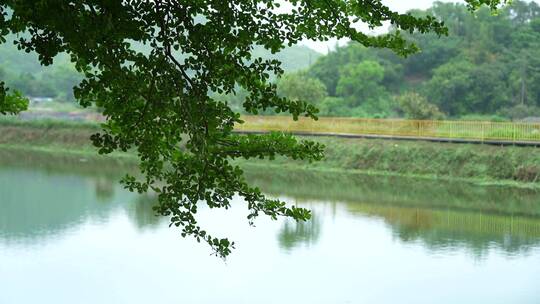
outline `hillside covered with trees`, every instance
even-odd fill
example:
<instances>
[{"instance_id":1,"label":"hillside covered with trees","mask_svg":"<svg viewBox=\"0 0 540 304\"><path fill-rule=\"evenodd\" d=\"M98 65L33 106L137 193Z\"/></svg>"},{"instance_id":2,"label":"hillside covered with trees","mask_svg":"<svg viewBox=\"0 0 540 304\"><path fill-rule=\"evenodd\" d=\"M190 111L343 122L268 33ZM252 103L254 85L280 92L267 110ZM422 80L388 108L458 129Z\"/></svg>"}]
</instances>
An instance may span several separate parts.
<instances>
[{"instance_id":1,"label":"hillside covered with trees","mask_svg":"<svg viewBox=\"0 0 540 304\"><path fill-rule=\"evenodd\" d=\"M534 2L514 1L495 15L486 7L472 15L463 4L436 2L431 9L410 11L415 15L432 15L442 20L449 29L447 37L434 34L409 34L407 38L415 42L420 49L418 53L406 58L401 57L388 50L366 48L355 42L339 48L320 59L306 71L289 75L280 81L281 94L294 98L308 98L321 109L321 115L337 116L433 118L447 117L456 118L492 118L496 116L509 119L519 119L532 116L540 116L540 7Z\"/></svg>"},{"instance_id":2,"label":"hillside covered with trees","mask_svg":"<svg viewBox=\"0 0 540 304\"><path fill-rule=\"evenodd\" d=\"M21 92L23 95L31 97L44 97L51 98L61 102L74 102L73 91L73 87L79 83L82 79L81 75L76 71L67 54L60 54L55 57L54 64L50 66L44 66L40 65L37 54L31 53L26 53L17 49L13 42L17 38L11 35L6 38L6 43L0 44L0 80L4 81L8 86ZM287 72L293 72L298 70L305 69L318 59L322 54L304 46L292 46L283 50L279 53L273 54L261 47L256 47L253 52L253 58L260 57L267 59L276 59L282 62L282 68ZM139 45L135 45L134 48L142 51L146 51L144 46Z\"/></svg>"}]
</instances>

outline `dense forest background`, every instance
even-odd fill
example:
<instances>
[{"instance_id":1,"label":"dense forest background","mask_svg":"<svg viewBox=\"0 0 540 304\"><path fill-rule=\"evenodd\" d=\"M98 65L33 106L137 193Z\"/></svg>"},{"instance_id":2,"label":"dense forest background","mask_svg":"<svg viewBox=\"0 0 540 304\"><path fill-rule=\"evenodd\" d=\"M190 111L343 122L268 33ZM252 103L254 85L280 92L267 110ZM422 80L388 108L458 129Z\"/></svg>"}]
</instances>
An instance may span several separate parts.
<instances>
[{"instance_id":1,"label":"dense forest background","mask_svg":"<svg viewBox=\"0 0 540 304\"><path fill-rule=\"evenodd\" d=\"M410 12L415 15L432 15L444 21L449 30L449 36L441 37L431 34L407 34L408 38L420 46L421 52L407 58L399 57L385 49L370 49L352 43L321 58L305 72L290 76L284 80L300 82L297 78L312 79L312 87L319 86L326 88L324 97L315 100L321 109L323 115L344 116L379 117L406 116L413 118L465 117L504 118L517 119L540 115L540 7L534 2L514 1L495 16L487 7L473 15L467 10L466 5L436 2L428 11L415 10ZM294 97L302 95L283 84L284 94Z\"/></svg>"},{"instance_id":2,"label":"dense forest background","mask_svg":"<svg viewBox=\"0 0 540 304\"><path fill-rule=\"evenodd\" d=\"M255 50L255 56L280 59L287 74L276 82L281 95L294 99L301 99L317 104L323 116L390 117L401 117L425 119L453 118L466 119L516 120L531 117L540 117L540 7L534 2L514 1L495 16L487 7L472 15L463 4L443 3L437 2L428 10L414 10L409 13L416 15L432 15L444 21L449 30L449 36L439 37L433 34L405 34L420 47L420 52L407 58L400 57L386 49L369 49L353 42L338 48L324 56L304 46L293 46L274 56L261 48ZM65 102L73 102L72 87L82 79L65 55L56 56L55 64L49 67L40 66L36 56L19 51L10 42L0 45L0 78L12 87L31 97L46 97ZM245 95L240 89L235 96L214 96L226 101L236 110L241 112Z\"/></svg>"},{"instance_id":3,"label":"dense forest background","mask_svg":"<svg viewBox=\"0 0 540 304\"><path fill-rule=\"evenodd\" d=\"M410 11L415 15L432 15L444 21L449 30L449 35L443 38L432 34L407 34L408 38L420 47L421 52L404 59L385 49L369 49L354 43L341 47L321 58L306 71L289 75L280 81L282 94L294 98L303 98L311 100L319 106L322 115L337 116L435 118L447 117L462 118L520 119L540 115L540 7L535 2L515 1L496 15L486 8L472 15L464 5L438 2L426 11Z\"/></svg>"},{"instance_id":4,"label":"dense forest background","mask_svg":"<svg viewBox=\"0 0 540 304\"><path fill-rule=\"evenodd\" d=\"M70 102L74 101L72 91L73 87L81 81L82 77L75 69L69 58L66 54L61 54L55 57L53 65L45 67L40 65L37 55L17 50L17 47L12 43L18 38L13 36L8 36L5 43L0 45L0 80L4 81L9 87L20 91L27 96L33 97L50 98L60 101ZM273 59L279 59L282 63L282 68L287 72L292 72L307 68L319 58L323 55L304 46L294 46L285 49L281 52L277 54L273 54L261 47L256 47L253 53L253 57L259 57ZM138 51L145 52L145 46L134 46Z\"/></svg>"}]
</instances>

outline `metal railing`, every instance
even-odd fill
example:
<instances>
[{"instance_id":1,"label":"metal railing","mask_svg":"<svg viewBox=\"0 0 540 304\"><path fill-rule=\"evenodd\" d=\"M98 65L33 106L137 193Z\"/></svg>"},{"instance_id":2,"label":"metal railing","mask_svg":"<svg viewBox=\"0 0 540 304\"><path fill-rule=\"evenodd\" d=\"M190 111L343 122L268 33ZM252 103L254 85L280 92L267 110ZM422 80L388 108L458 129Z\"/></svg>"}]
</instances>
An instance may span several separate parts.
<instances>
[{"instance_id":1,"label":"metal railing","mask_svg":"<svg viewBox=\"0 0 540 304\"><path fill-rule=\"evenodd\" d=\"M487 141L491 140L513 142L540 142L540 123L468 121L422 120L386 119L338 118L321 117L318 121L306 118L300 118L297 122L286 116L243 116L244 124L237 125L236 129L240 131L281 131L295 133L323 135L327 134L348 135L374 135L396 137L427 138L464 139L479 141Z\"/></svg>"}]
</instances>

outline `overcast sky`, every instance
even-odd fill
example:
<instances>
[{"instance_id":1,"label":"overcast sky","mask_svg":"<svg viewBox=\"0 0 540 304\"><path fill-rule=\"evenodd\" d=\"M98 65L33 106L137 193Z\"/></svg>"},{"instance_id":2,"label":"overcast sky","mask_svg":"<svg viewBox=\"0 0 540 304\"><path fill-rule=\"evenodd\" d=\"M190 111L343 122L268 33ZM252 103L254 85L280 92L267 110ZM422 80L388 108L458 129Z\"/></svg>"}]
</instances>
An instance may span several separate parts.
<instances>
[{"instance_id":1,"label":"overcast sky","mask_svg":"<svg viewBox=\"0 0 540 304\"><path fill-rule=\"evenodd\" d=\"M435 0L382 0L383 3L388 6L392 9L397 11L403 13L411 9L426 9L430 7ZM317 42L305 41L301 43L305 45L322 53L326 53L329 47L331 48L336 45L337 40L333 40L328 42ZM464 3L464 0L441 0L441 2L459 2ZM339 43L342 44L346 42L344 41Z\"/></svg>"},{"instance_id":2,"label":"overcast sky","mask_svg":"<svg viewBox=\"0 0 540 304\"><path fill-rule=\"evenodd\" d=\"M432 0L409 0L411 1L403 0L383 0L382 2L386 5L390 7L392 9L402 13L406 12L407 10L414 9L426 9L430 7L434 1ZM464 1L446 1L442 0L441 2L459 2L464 3Z\"/></svg>"}]
</instances>

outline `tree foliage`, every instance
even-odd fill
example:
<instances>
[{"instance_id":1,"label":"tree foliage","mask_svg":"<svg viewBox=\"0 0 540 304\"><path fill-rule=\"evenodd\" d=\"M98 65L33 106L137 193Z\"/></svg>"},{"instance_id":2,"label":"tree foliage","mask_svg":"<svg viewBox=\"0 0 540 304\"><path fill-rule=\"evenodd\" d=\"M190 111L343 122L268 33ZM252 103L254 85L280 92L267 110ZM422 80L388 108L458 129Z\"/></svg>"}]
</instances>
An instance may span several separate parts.
<instances>
[{"instance_id":1,"label":"tree foliage","mask_svg":"<svg viewBox=\"0 0 540 304\"><path fill-rule=\"evenodd\" d=\"M440 119L444 117L443 113L434 105L428 102L426 98L418 93L412 92L407 92L398 97L398 101L400 109L402 110L407 118L414 119Z\"/></svg>"},{"instance_id":2,"label":"tree foliage","mask_svg":"<svg viewBox=\"0 0 540 304\"><path fill-rule=\"evenodd\" d=\"M8 88L6 88L4 83L0 81L0 114L4 115L7 114L16 114L27 109L29 103L28 99L23 96L20 92L16 91L10 94Z\"/></svg>"},{"instance_id":3,"label":"tree foliage","mask_svg":"<svg viewBox=\"0 0 540 304\"><path fill-rule=\"evenodd\" d=\"M358 116L362 113L376 113L384 109L385 101L389 100L387 90L382 84L384 77L384 69L378 62L367 60L357 64L350 64L343 66L340 72L340 78L336 87L336 92L339 96L344 97L345 105L352 109L352 113Z\"/></svg>"},{"instance_id":4,"label":"tree foliage","mask_svg":"<svg viewBox=\"0 0 540 304\"><path fill-rule=\"evenodd\" d=\"M315 78L307 77L304 73L301 72L295 73L286 74L280 78L277 84L278 94L292 100L298 100L308 102L318 106L327 96L327 89L321 81Z\"/></svg>"},{"instance_id":5,"label":"tree foliage","mask_svg":"<svg viewBox=\"0 0 540 304\"><path fill-rule=\"evenodd\" d=\"M272 158L279 155L300 159L317 160L322 157L322 146L310 141L299 141L287 134L240 136L232 132L235 124L242 123L239 114L231 110L226 103L212 98L210 93L233 94L240 87L248 93L242 105L248 113L256 114L267 109L290 113L295 119L302 115L316 119L317 108L303 101L286 99L277 95L276 86L269 81L271 74L282 75L279 61L252 57L253 48L258 45L274 52L303 39L327 40L331 37L349 38L368 47L386 47L404 56L418 49L406 40L401 32L446 34L447 30L442 23L432 16L419 17L393 12L379 1L356 1L334 0L317 1L299 0L282 1L264 0L203 1L146 0L112 1L90 0L69 1L47 0L32 1L2 0L0 4L0 37L9 34L28 33L16 41L18 49L28 52L36 52L41 63L49 66L57 54L65 51L84 78L74 91L74 96L82 106L95 105L102 108L107 120L101 133L91 137L100 154L135 149L139 157L142 179L128 176L122 180L128 189L143 192L151 190L159 194L158 214L171 217L171 225L181 226L183 236L189 235L208 243L219 256L227 256L234 245L231 241L214 237L197 224L198 202L204 201L210 208L229 208L232 197L237 195L246 201L250 224L261 212L271 217L286 216L303 221L310 217L309 211L264 196L259 189L250 187L243 178L241 169L230 161L239 158ZM384 36L368 36L355 28L355 21L361 21L376 28L388 20L396 30ZM472 7L482 4L497 5L498 0L468 0ZM0 106L10 108L11 101L2 95ZM135 43L146 46L147 52L134 50ZM279 10L280 2L292 5L290 10Z\"/></svg>"}]
</instances>

